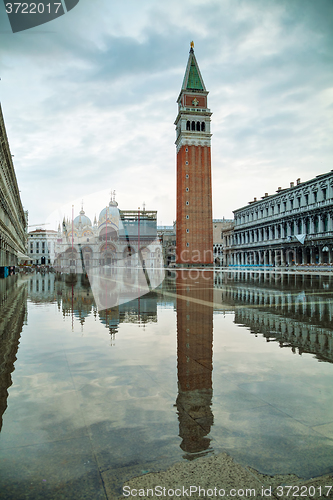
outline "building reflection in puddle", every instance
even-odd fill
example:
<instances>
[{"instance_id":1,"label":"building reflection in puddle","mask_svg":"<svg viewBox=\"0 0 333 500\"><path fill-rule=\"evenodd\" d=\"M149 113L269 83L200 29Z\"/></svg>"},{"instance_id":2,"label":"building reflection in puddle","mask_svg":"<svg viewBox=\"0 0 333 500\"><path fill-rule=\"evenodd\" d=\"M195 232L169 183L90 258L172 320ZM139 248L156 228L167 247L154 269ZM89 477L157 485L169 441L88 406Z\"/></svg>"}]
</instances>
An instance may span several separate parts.
<instances>
[{"instance_id":1,"label":"building reflection in puddle","mask_svg":"<svg viewBox=\"0 0 333 500\"><path fill-rule=\"evenodd\" d=\"M209 453L211 449L209 434L214 421L211 407L213 394L212 381L213 315L225 311L234 313L234 322L249 329L250 333L264 337L269 342L277 342L281 348L290 348L293 352L314 354L321 361L333 362L333 347L332 332L333 308L332 277L281 275L274 273L220 273L177 270L164 283L162 288L130 301L98 312L89 283L83 276L77 276L75 283L66 283L64 275L59 280L52 274L48 276L33 275L28 287L30 300L37 302L57 301L59 310L65 316L71 316L80 323L83 331L86 318L91 315L107 328L113 346L121 323L134 323L140 325L158 322L157 309L166 301L169 307L175 306L177 316L177 347L178 395L176 400L182 449L185 453L183 458L190 459Z\"/></svg>"},{"instance_id":2,"label":"building reflection in puddle","mask_svg":"<svg viewBox=\"0 0 333 500\"><path fill-rule=\"evenodd\" d=\"M213 314L224 308L229 312L234 311L236 324L243 325L256 335L262 335L269 341L276 341L283 347L290 347L294 352L315 354L320 360L333 361L333 344L332 335L333 313L333 276L277 274L279 273L248 273L244 272L226 273L201 272L184 270L171 273L175 276L165 281L163 287L157 293L153 291L141 297L108 309L98 311L88 280L82 275L77 275L74 283L67 283L64 276L34 274L28 282L28 297L30 301L37 304L57 301L59 310L65 316L73 316L83 326L86 318L91 314L107 327L113 339L118 330L119 323L134 323L143 324L157 321L157 305L164 301L163 291L168 290L181 295L176 299L166 295L169 306L176 305L177 311L178 362L192 367L192 361L184 361L190 352L190 360L199 359L200 353L193 341L203 334L202 341L208 346L205 365L196 362L193 367L201 366L204 374L204 366L212 366L212 342ZM0 280L3 303L11 293L15 299L10 301L13 307L19 303L21 295L17 293L17 275L10 284L8 280ZM178 368L178 374L184 380L185 369ZM2 317L7 319L11 316L2 310ZM187 383L179 382L184 392ZM211 308L207 306L206 302L213 303ZM192 344L186 341L189 334ZM6 323L2 322L2 329Z\"/></svg>"},{"instance_id":3,"label":"building reflection in puddle","mask_svg":"<svg viewBox=\"0 0 333 500\"><path fill-rule=\"evenodd\" d=\"M333 294L332 289L333 281L331 276L287 275L272 273L267 274L245 273L237 273L219 283L223 290L223 301L232 306L235 312L235 323L249 328L252 334L265 336L267 342L278 341L280 348L289 348L295 353L301 354L306 353L314 354L317 359L324 361L333 362L333 339L332 335L333 313Z\"/></svg>"},{"instance_id":4,"label":"building reflection in puddle","mask_svg":"<svg viewBox=\"0 0 333 500\"><path fill-rule=\"evenodd\" d=\"M179 389L178 400L186 398L190 401L190 392L201 390L206 394L211 390L213 314L224 310L235 313L234 322L249 328L251 333L264 336L266 340L278 342L281 347L288 347L300 354L304 352L311 353L323 361L333 362L333 343L332 334L333 312L333 276L283 274L279 273L219 272L206 271L202 272L182 270L173 272L171 278L165 280L162 288L135 299L99 312L88 280L82 275L75 275L75 282L66 282L66 276L53 274L43 275L38 273L32 276L28 284L28 296L30 301L37 304L57 301L59 311L65 316L71 316L80 322L82 328L87 317L92 314L108 329L113 341L120 323L134 323L141 324L157 322L157 306L166 299L170 307L173 303L177 310L178 368ZM2 290L2 297L17 293L15 284L10 291ZM190 441L186 439L184 434L184 451L190 452ZM186 405L177 402L178 411L183 412ZM9 286L9 281L1 280L2 288ZM21 299L12 301L13 308ZM3 317L10 318L9 314L2 313ZM173 293L164 296L164 291ZM212 308L206 305L211 302Z\"/></svg>"},{"instance_id":5,"label":"building reflection in puddle","mask_svg":"<svg viewBox=\"0 0 333 500\"><path fill-rule=\"evenodd\" d=\"M17 275L4 279L0 279L0 350L0 432L2 427L2 416L7 407L8 389L12 384L11 374L14 370L14 365L19 344L19 341L23 326L27 319L27 283L20 281Z\"/></svg>"},{"instance_id":6,"label":"building reflection in puddle","mask_svg":"<svg viewBox=\"0 0 333 500\"><path fill-rule=\"evenodd\" d=\"M182 439L181 448L185 453L184 458L190 460L206 454L210 448L210 440L208 436L214 420L211 408L213 391L212 382L213 312L213 271L205 271L205 272L178 270L176 279L177 301L177 357L178 379L178 395L176 403L179 421L179 435Z\"/></svg>"},{"instance_id":7,"label":"building reflection in puddle","mask_svg":"<svg viewBox=\"0 0 333 500\"><path fill-rule=\"evenodd\" d=\"M309 277L279 277L273 274L223 273L177 270L159 289L138 298L101 311L97 307L89 284L79 275L74 283L67 282L64 276L34 274L22 288L17 284L12 296L7 290L7 300L3 299L3 313L11 339L8 343L1 329L0 382L0 415L5 411L15 358L26 309L26 287L31 309L30 322L43 312L40 306L44 301L47 309L59 311L58 332L61 336L61 348L65 345L70 367L83 388L80 393L87 408L98 412L91 428L103 430L102 448L106 454L105 465L128 463L148 449L146 456L160 457L163 442L163 456L182 457L188 461L212 452L212 438L215 452L226 449L236 453L240 451L256 465L256 449L250 453L247 442L254 446L260 436L260 445L269 455L272 445L296 425L310 399L321 412L316 422L307 414L306 426L329 422L331 408L328 404L322 410L322 399L316 399L316 386L309 395L302 381L300 366L308 366L309 357L304 356L304 361L287 355L280 358L280 351L253 338L257 336L300 354L308 352L321 361L333 361L332 325L333 313L332 279ZM295 377L295 388L307 396L298 408L293 402L294 392L285 393L289 382L284 376L284 370ZM306 447L307 431L315 440L316 432L303 427L293 441L300 446L294 454L295 464ZM215 376L213 400L212 374L213 322L215 316ZM116 424L111 423L109 409L103 414L104 397L108 393ZM274 364L274 374L268 365L266 371L256 372L257 360ZM260 434L260 423L273 416L274 424ZM286 458L281 446L270 470ZM51 380L57 374L58 364L44 368ZM70 335L70 317L74 322L75 331L86 331L87 335ZM177 333L177 360L178 394L176 390L175 335ZM328 456L327 445L316 441L317 449ZM231 349L218 352L224 341L230 341ZM293 421L281 417L282 412L294 412ZM134 429L119 441L119 429L125 430ZM103 349L108 343L108 333L116 349ZM46 352L53 351L47 340L42 344ZM12 408L23 404L13 396ZM317 372L328 367L315 363ZM25 348L33 349L27 335ZM44 400L35 411L43 412ZM4 370L2 353L6 353L6 365ZM242 363L247 361L248 370L244 372ZM135 327L146 324L145 332ZM221 312L230 314L224 322ZM119 446L119 458L115 452L114 445ZM246 329L231 328L236 323ZM251 375L251 380L244 379L244 373ZM153 413L160 401L161 410ZM107 431L99 421L103 417ZM55 359L62 359L61 349ZM6 419L1 436L6 433ZM252 358L247 353L247 347L251 348ZM38 362L42 355L34 352ZM142 439L136 445L136 434ZM123 447L126 452L126 463L123 457ZM34 369L31 363L24 368ZM163 427L167 423L168 435ZM168 321L163 325L162 316ZM270 400L274 392L276 400ZM328 382L323 375L323 384Z\"/></svg>"},{"instance_id":8,"label":"building reflection in puddle","mask_svg":"<svg viewBox=\"0 0 333 500\"><path fill-rule=\"evenodd\" d=\"M58 303L58 309L62 311L63 316L72 316L80 323L83 328L86 318L92 314L97 319L109 330L112 340L115 340L115 335L118 331L119 323L134 323L141 324L152 323L157 323L157 307L159 295L153 291L129 301L122 302L118 305L99 310L96 304L89 282L84 275L75 275L75 281L71 282L66 280L65 276L59 275L55 282L55 296ZM34 284L32 288L40 288L40 286ZM34 277L35 281L39 277Z\"/></svg>"},{"instance_id":9,"label":"building reflection in puddle","mask_svg":"<svg viewBox=\"0 0 333 500\"><path fill-rule=\"evenodd\" d=\"M211 408L213 391L212 386L213 309L213 271L177 271L177 279L166 280L165 287L174 297L177 292L177 299L172 299L177 311L177 342L178 394L176 402L179 422L179 435L182 440L180 447L185 453L184 458L192 460L211 451L209 433L214 420ZM80 323L83 331L85 321L91 314L107 328L113 345L121 323L135 323L139 325L157 322L157 306L165 300L162 289L157 292L153 291L143 296L119 305L98 311L90 286L85 280L83 275L75 275L75 282L66 282L66 277L51 275L46 278L37 274L31 278L29 289L30 299L36 301L57 301L59 311L65 316L70 316ZM170 295L166 295L170 306Z\"/></svg>"}]
</instances>

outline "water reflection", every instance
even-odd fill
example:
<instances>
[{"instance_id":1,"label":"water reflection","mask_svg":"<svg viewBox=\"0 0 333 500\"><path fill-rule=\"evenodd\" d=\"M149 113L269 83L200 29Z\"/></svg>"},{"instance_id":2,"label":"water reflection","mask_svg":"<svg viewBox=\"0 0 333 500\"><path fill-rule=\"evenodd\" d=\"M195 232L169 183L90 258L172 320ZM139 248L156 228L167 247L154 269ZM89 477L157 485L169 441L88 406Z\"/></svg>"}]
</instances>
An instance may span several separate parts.
<instances>
[{"instance_id":1,"label":"water reflection","mask_svg":"<svg viewBox=\"0 0 333 500\"><path fill-rule=\"evenodd\" d=\"M195 282L188 271L178 272L176 285L177 295L177 339L178 395L176 403L178 412L179 424L179 435L182 439L181 449L187 453L183 458L191 459L204 455L210 444L209 433L214 420L211 408L213 391L212 384L213 312L212 302L213 296L213 273L209 271L198 275Z\"/></svg>"},{"instance_id":2,"label":"water reflection","mask_svg":"<svg viewBox=\"0 0 333 500\"><path fill-rule=\"evenodd\" d=\"M68 283L58 280L57 283L57 297L58 309L62 311L63 316L71 316L76 318L80 323L83 326L88 316L93 314L96 318L97 308L90 288L79 275L79 279L74 282L76 283Z\"/></svg>"},{"instance_id":3,"label":"water reflection","mask_svg":"<svg viewBox=\"0 0 333 500\"><path fill-rule=\"evenodd\" d=\"M288 275L274 274L236 273L232 275L224 275L223 280L221 275L217 276L215 280L223 290L223 300L235 309L235 324L247 326L254 335L264 335L268 342L273 341L278 342L281 348L290 348L293 352L314 354L321 361L333 362L333 339L332 332L333 308L333 294L332 289L333 281L331 276Z\"/></svg>"},{"instance_id":4,"label":"water reflection","mask_svg":"<svg viewBox=\"0 0 333 500\"><path fill-rule=\"evenodd\" d=\"M47 273L43 274L39 272L29 276L29 278L25 275L25 279L29 279L28 283L28 296L29 300L35 304L49 303L55 302L57 293L56 288L56 282L55 277L57 276L53 273Z\"/></svg>"},{"instance_id":5,"label":"water reflection","mask_svg":"<svg viewBox=\"0 0 333 500\"><path fill-rule=\"evenodd\" d=\"M187 271L170 272L161 288L131 301L104 310L98 311L89 283L84 275L76 275L75 281L66 282L66 275L41 275L37 273L31 277L28 287L28 297L34 304L56 302L63 316L70 316L81 324L82 330L87 318L91 315L108 330L113 344L121 323L143 325L158 322L157 309L161 306L175 308L177 316L177 359L178 393L176 404L179 422L179 435L182 440L180 447L185 453L184 458L192 459L210 450L210 432L214 419L211 408L213 393L212 381L213 335L213 314L229 312L234 312L234 322L249 329L252 334L266 338L267 342L277 342L281 348L289 348L296 354L310 353L322 361L333 362L333 339L331 327L333 318L333 280L331 276L298 275L271 273L222 272L214 273L210 271L202 273Z\"/></svg>"},{"instance_id":6,"label":"water reflection","mask_svg":"<svg viewBox=\"0 0 333 500\"><path fill-rule=\"evenodd\" d=\"M4 279L0 279L0 373L0 432L2 427L2 416L7 407L8 389L12 384L11 374L14 370L14 363L16 360L16 354L18 349L20 336L23 325L27 318L27 284L17 280L19 276L15 275Z\"/></svg>"},{"instance_id":7,"label":"water reflection","mask_svg":"<svg viewBox=\"0 0 333 500\"><path fill-rule=\"evenodd\" d=\"M28 297L31 302L35 304L49 303L56 302L58 306L58 310L62 312L63 317L72 317L79 321L83 329L86 319L91 315L98 319L109 331L113 337L118 331L118 327L120 323L135 323L144 325L145 323L157 322L157 305L162 299L161 291L158 293L152 291L143 296L99 311L88 280L85 275L73 275L69 281L68 275L51 273L44 275L37 273L30 277L28 288Z\"/></svg>"},{"instance_id":8,"label":"water reflection","mask_svg":"<svg viewBox=\"0 0 333 500\"><path fill-rule=\"evenodd\" d=\"M64 275L33 275L25 280L0 281L1 286L14 285L13 291L4 291L1 338L1 414L6 409L7 391L13 377L0 438L0 486L17 487L22 498L31 478L47 478L49 491L32 489L31 498L53 498L53 492L60 484L69 498L68 483L72 484L72 498L99 498L96 492L104 494L99 480L141 473L182 459L190 460L212 452L227 451L238 461L269 474L291 472L309 477L330 471L332 461L333 411L331 382L333 294L331 277L279 275L275 273L225 273L178 271L169 274L162 287L134 300L100 311L87 281L82 275L67 281ZM24 327L14 374L13 365L25 315L28 291L29 322ZM23 471L19 478L15 471L19 466ZM291 350L304 356L293 356Z\"/></svg>"}]
</instances>

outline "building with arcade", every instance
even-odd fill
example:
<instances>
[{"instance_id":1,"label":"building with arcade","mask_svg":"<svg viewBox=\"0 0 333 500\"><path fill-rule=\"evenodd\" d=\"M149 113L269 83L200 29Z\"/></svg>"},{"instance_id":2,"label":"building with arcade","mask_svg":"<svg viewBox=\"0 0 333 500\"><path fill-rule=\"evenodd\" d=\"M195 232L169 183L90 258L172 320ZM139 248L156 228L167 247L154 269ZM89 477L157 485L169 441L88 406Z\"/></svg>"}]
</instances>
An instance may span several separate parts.
<instances>
[{"instance_id":1,"label":"building with arcade","mask_svg":"<svg viewBox=\"0 0 333 500\"><path fill-rule=\"evenodd\" d=\"M289 188L278 188L275 194L270 195L266 194L260 199L255 198L248 205L234 211L234 228L225 234L224 249L226 266L276 266L333 264L333 170L305 182L297 179L296 183L291 182Z\"/></svg>"}]
</instances>

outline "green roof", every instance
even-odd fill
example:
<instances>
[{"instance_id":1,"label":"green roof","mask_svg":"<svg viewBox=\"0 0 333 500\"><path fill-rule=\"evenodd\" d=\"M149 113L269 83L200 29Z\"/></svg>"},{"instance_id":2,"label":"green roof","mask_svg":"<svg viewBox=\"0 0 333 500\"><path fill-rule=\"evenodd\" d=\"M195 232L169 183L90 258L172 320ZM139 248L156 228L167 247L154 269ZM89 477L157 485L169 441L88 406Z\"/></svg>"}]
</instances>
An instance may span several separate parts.
<instances>
[{"instance_id":1,"label":"green roof","mask_svg":"<svg viewBox=\"0 0 333 500\"><path fill-rule=\"evenodd\" d=\"M189 74L186 88L188 89L203 90L203 88L198 72L196 65L194 61L194 58L192 58Z\"/></svg>"}]
</instances>

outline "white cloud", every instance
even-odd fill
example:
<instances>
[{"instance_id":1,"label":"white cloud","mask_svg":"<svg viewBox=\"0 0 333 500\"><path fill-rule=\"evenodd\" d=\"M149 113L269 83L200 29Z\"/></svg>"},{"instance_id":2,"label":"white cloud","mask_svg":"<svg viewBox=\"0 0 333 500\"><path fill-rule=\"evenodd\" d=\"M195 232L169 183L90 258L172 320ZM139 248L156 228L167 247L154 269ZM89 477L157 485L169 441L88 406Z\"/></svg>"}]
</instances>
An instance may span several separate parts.
<instances>
[{"instance_id":1,"label":"white cloud","mask_svg":"<svg viewBox=\"0 0 333 500\"><path fill-rule=\"evenodd\" d=\"M177 113L176 102L185 69L190 39L194 39L196 55L209 93L209 104L212 111L212 137L214 218L230 217L233 210L262 195L288 185L299 177L305 180L331 169L332 159L332 15L332 4L324 0L314 3L306 1L279 2L211 0L158 3L152 0L116 2L81 0L75 9L48 25L12 35L5 21L1 22L2 106L24 206L30 213L29 224L40 223L56 206L74 198L83 198L100 189L116 189L120 209L134 209L146 202L147 209L158 210L158 221L170 225L175 218L175 135L173 122ZM100 200L103 207L109 200Z\"/></svg>"}]
</instances>

